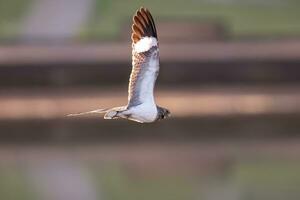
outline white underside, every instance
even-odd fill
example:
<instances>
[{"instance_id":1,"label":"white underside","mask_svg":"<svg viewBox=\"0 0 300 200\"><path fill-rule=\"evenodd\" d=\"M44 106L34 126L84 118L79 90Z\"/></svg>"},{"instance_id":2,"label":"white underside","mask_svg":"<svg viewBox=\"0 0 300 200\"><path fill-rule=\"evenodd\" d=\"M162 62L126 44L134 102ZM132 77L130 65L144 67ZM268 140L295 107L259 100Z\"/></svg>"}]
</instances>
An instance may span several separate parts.
<instances>
[{"instance_id":1,"label":"white underside","mask_svg":"<svg viewBox=\"0 0 300 200\"><path fill-rule=\"evenodd\" d=\"M156 103L147 102L131 108L125 112L131 115L129 116L132 116L128 119L135 121L143 123L149 123L155 121L157 116L157 108L155 104Z\"/></svg>"},{"instance_id":2,"label":"white underside","mask_svg":"<svg viewBox=\"0 0 300 200\"><path fill-rule=\"evenodd\" d=\"M153 92L154 88L154 84L156 79L155 72L156 74L158 64L156 59L152 60L150 60L149 65L146 72L145 71L144 78L138 83L140 84L139 89L141 105L136 106L129 109L131 116L130 120L139 121L137 122L147 123L155 121L155 120L157 116L157 109L155 101Z\"/></svg>"},{"instance_id":3,"label":"white underside","mask_svg":"<svg viewBox=\"0 0 300 200\"><path fill-rule=\"evenodd\" d=\"M155 103L153 91L154 90L154 86L159 68L158 49L151 57L145 72L143 73L143 77L139 80L136 87L138 88L137 92L139 93L139 100L141 104L128 108L130 109L123 113L131 116L127 119L143 123L150 123L155 121L157 117L157 107ZM133 51L139 53L147 51L153 47L158 45L156 38L152 37L144 37L135 44L133 46ZM133 67L135 64L133 62Z\"/></svg>"},{"instance_id":4,"label":"white underside","mask_svg":"<svg viewBox=\"0 0 300 200\"><path fill-rule=\"evenodd\" d=\"M139 53L148 51L151 47L156 46L157 46L157 39L154 37L144 37L141 39L135 44L133 46L135 52Z\"/></svg>"}]
</instances>

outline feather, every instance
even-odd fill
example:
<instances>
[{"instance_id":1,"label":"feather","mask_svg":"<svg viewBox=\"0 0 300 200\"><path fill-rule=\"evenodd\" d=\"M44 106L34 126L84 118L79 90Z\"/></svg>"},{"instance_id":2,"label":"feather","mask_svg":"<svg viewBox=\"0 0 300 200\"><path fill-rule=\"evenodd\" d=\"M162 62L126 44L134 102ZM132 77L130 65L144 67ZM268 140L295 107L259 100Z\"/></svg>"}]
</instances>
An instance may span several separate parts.
<instances>
[{"instance_id":1,"label":"feather","mask_svg":"<svg viewBox=\"0 0 300 200\"><path fill-rule=\"evenodd\" d=\"M133 18L132 35L132 41L134 44L138 42L140 40L145 37L153 37L157 39L157 34L156 29L153 18L151 14L148 9L141 7L136 13Z\"/></svg>"}]
</instances>

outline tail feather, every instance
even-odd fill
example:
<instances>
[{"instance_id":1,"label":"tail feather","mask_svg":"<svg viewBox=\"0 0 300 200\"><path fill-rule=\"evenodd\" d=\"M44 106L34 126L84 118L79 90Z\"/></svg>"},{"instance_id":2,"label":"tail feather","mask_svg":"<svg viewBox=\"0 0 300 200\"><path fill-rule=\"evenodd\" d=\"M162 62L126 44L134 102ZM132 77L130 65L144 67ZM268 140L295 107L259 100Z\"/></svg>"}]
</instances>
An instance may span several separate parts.
<instances>
[{"instance_id":1,"label":"tail feather","mask_svg":"<svg viewBox=\"0 0 300 200\"><path fill-rule=\"evenodd\" d=\"M108 110L104 116L104 119L119 119L117 118L123 117L122 114L127 108L126 106L122 106L120 107L116 107Z\"/></svg>"},{"instance_id":2,"label":"tail feather","mask_svg":"<svg viewBox=\"0 0 300 200\"><path fill-rule=\"evenodd\" d=\"M85 112L77 113L69 114L66 116L70 117L83 115L90 114L94 114L105 113L110 109L96 109L98 110L94 110Z\"/></svg>"},{"instance_id":3,"label":"tail feather","mask_svg":"<svg viewBox=\"0 0 300 200\"><path fill-rule=\"evenodd\" d=\"M104 119L115 119L119 118L118 113L120 112L116 110L110 110L104 115Z\"/></svg>"}]
</instances>

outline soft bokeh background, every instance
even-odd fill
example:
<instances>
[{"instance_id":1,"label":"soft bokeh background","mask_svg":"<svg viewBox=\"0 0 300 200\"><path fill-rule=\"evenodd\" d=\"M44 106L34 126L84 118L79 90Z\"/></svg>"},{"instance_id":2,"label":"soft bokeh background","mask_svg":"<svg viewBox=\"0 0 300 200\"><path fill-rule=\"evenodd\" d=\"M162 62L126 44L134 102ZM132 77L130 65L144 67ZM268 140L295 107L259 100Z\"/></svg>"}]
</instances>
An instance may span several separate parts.
<instances>
[{"instance_id":1,"label":"soft bokeh background","mask_svg":"<svg viewBox=\"0 0 300 200\"><path fill-rule=\"evenodd\" d=\"M300 196L300 84L300 1L296 0L154 0L148 1L120 0L0 0L0 199L19 200L128 200L183 200L298 200ZM139 124L123 120L105 121L98 115L67 119L66 114L104 107L111 107L125 104L127 100L127 85L131 67L130 27L132 14L142 5L150 9L156 21L160 42L161 70L156 89L157 103L172 110L172 118L153 124Z\"/></svg>"}]
</instances>

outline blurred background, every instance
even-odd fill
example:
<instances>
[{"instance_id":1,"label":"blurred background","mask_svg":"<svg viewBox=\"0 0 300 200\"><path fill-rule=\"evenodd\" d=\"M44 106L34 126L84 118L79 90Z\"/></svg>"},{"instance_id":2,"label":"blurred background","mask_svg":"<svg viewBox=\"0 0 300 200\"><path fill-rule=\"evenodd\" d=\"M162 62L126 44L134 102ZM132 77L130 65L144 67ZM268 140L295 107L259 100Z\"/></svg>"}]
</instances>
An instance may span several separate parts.
<instances>
[{"instance_id":1,"label":"blurred background","mask_svg":"<svg viewBox=\"0 0 300 200\"><path fill-rule=\"evenodd\" d=\"M147 200L262 200L300 199L300 194L300 67L300 0L153 0L149 1L123 0L0 0L0 199L19 200L128 200L140 199ZM153 124L140 124L123 120L103 120L99 114L75 118L67 118L66 114L123 105L127 102L127 87L131 66L131 50L130 31L132 15L141 6L146 6L152 13L157 25L160 46L161 68L156 89L156 99L159 105L169 108L172 114L172 118Z\"/></svg>"}]
</instances>

